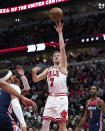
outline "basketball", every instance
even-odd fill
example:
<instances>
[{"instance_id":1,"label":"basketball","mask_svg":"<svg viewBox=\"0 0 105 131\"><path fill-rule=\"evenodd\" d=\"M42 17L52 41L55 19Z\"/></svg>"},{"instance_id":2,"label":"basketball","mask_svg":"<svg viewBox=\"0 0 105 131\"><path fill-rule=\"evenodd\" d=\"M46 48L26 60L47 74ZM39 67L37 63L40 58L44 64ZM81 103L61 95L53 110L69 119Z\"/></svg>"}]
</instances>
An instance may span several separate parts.
<instances>
[{"instance_id":1,"label":"basketball","mask_svg":"<svg viewBox=\"0 0 105 131\"><path fill-rule=\"evenodd\" d=\"M63 12L62 9L61 9L57 7L53 8L52 8L49 13L49 16L52 21L56 22L61 20L63 16Z\"/></svg>"}]
</instances>

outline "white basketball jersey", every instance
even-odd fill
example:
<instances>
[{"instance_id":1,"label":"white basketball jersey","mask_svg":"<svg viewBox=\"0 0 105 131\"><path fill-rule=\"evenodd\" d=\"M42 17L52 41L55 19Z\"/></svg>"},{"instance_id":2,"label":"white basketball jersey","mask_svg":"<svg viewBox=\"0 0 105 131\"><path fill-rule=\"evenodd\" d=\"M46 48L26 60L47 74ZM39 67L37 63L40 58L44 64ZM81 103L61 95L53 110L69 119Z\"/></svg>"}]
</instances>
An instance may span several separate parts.
<instances>
[{"instance_id":1,"label":"white basketball jersey","mask_svg":"<svg viewBox=\"0 0 105 131\"><path fill-rule=\"evenodd\" d=\"M62 73L59 69L57 66L57 68L53 67L51 67L48 69L47 80L49 89L49 93L68 93L67 84L66 86L66 81L67 75Z\"/></svg>"}]
</instances>

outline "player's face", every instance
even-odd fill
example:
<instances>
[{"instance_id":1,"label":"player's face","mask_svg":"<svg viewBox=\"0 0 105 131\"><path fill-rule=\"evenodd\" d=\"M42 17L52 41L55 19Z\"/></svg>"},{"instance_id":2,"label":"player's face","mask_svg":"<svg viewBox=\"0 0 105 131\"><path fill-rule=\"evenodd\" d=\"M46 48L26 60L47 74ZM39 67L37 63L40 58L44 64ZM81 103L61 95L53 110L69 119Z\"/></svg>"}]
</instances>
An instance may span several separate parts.
<instances>
[{"instance_id":1,"label":"player's face","mask_svg":"<svg viewBox=\"0 0 105 131\"><path fill-rule=\"evenodd\" d=\"M6 81L9 83L14 84L20 81L13 75L11 75L9 79Z\"/></svg>"},{"instance_id":2,"label":"player's face","mask_svg":"<svg viewBox=\"0 0 105 131\"><path fill-rule=\"evenodd\" d=\"M7 81L9 83L13 84L14 82L14 76L12 74Z\"/></svg>"},{"instance_id":3,"label":"player's face","mask_svg":"<svg viewBox=\"0 0 105 131\"><path fill-rule=\"evenodd\" d=\"M97 90L95 86L92 86L90 89L90 94L91 96L95 96L97 94Z\"/></svg>"},{"instance_id":4,"label":"player's face","mask_svg":"<svg viewBox=\"0 0 105 131\"><path fill-rule=\"evenodd\" d=\"M7 81L6 79L6 83L7 82L10 84L14 83L13 76L12 74Z\"/></svg>"},{"instance_id":5,"label":"player's face","mask_svg":"<svg viewBox=\"0 0 105 131\"><path fill-rule=\"evenodd\" d=\"M56 63L60 63L61 57L60 53L54 53L53 56L53 62Z\"/></svg>"}]
</instances>

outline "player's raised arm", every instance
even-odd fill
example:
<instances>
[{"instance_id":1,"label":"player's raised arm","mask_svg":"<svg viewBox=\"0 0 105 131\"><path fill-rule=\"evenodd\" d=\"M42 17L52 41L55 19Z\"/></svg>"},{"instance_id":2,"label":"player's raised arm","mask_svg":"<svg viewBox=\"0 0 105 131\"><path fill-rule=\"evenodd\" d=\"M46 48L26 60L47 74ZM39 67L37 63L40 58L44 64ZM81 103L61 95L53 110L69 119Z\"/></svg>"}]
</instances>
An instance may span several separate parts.
<instances>
[{"instance_id":1,"label":"player's raised arm","mask_svg":"<svg viewBox=\"0 0 105 131\"><path fill-rule=\"evenodd\" d=\"M63 30L63 22L62 24L60 20L59 22L56 23L56 27L55 28L58 33L59 37L60 51L61 57L61 61L60 64L62 68L62 66L67 69L67 58L65 48L64 42L62 28Z\"/></svg>"},{"instance_id":2,"label":"player's raised arm","mask_svg":"<svg viewBox=\"0 0 105 131\"><path fill-rule=\"evenodd\" d=\"M30 88L28 81L25 75L24 76L24 71L22 67L19 65L17 65L16 68L17 71L19 76L20 76L21 79L24 87L21 91L21 94L24 95L25 95L29 92Z\"/></svg>"},{"instance_id":3,"label":"player's raised arm","mask_svg":"<svg viewBox=\"0 0 105 131\"><path fill-rule=\"evenodd\" d=\"M46 78L47 77L48 69L45 69L41 74L37 75L37 72L42 68L38 67L36 67L32 69L32 77L34 82L38 82Z\"/></svg>"},{"instance_id":4,"label":"player's raised arm","mask_svg":"<svg viewBox=\"0 0 105 131\"><path fill-rule=\"evenodd\" d=\"M88 117L88 107L86 105L86 109L84 115L81 120L76 129L76 131L78 131L83 125L86 121Z\"/></svg>"}]
</instances>

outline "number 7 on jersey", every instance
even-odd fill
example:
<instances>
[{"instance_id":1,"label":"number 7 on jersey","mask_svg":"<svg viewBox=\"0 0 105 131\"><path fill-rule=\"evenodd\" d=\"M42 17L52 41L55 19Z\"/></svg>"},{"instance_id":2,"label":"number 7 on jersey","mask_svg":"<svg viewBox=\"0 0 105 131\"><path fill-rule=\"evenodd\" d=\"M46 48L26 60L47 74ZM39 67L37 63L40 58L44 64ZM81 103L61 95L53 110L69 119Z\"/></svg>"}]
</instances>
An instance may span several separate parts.
<instances>
[{"instance_id":1,"label":"number 7 on jersey","mask_svg":"<svg viewBox=\"0 0 105 131\"><path fill-rule=\"evenodd\" d=\"M51 81L50 86L51 87L53 87L54 78L50 78L50 83Z\"/></svg>"}]
</instances>

